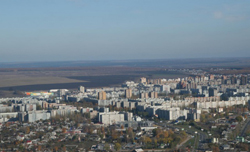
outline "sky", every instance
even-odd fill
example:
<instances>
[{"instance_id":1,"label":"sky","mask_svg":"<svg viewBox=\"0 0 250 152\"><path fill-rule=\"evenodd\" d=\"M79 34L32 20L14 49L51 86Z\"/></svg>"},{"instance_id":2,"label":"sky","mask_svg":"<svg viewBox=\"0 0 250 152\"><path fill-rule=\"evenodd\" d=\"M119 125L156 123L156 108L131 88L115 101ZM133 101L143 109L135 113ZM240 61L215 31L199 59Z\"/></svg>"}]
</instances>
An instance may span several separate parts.
<instances>
[{"instance_id":1,"label":"sky","mask_svg":"<svg viewBox=\"0 0 250 152\"><path fill-rule=\"evenodd\" d=\"M250 0L194 0L190 1L186 0L80 0L0 0L0 62L19 62L42 61L64 61L87 60L109 60L154 59L193 58L246 57L250 57Z\"/></svg>"}]
</instances>

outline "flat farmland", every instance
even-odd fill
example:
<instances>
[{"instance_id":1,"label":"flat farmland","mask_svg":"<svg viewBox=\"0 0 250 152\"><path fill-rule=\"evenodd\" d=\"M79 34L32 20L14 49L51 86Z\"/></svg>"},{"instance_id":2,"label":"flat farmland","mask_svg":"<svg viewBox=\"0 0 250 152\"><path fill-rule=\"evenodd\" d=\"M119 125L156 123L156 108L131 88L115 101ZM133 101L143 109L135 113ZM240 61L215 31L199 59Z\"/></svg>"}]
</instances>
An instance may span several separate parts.
<instances>
[{"instance_id":1,"label":"flat farmland","mask_svg":"<svg viewBox=\"0 0 250 152\"><path fill-rule=\"evenodd\" d=\"M5 68L0 69L0 90L8 90L31 91L45 90L56 89L75 89L82 85L88 88L106 87L113 86L120 86L123 82L128 81L138 81L140 77L155 78L172 78L176 76L182 77L187 75L183 73L175 73L164 71L159 68L149 68L127 67L65 67L63 68L61 67L59 68Z\"/></svg>"},{"instance_id":2,"label":"flat farmland","mask_svg":"<svg viewBox=\"0 0 250 152\"><path fill-rule=\"evenodd\" d=\"M134 80L140 76L141 76L140 72L147 71L153 71L157 69L139 68L115 67L61 67L59 68L4 68L0 69L0 90L9 90L32 91L38 90L61 89L75 89L82 85L89 88L98 87L102 87L118 85L122 83L127 80Z\"/></svg>"},{"instance_id":3,"label":"flat farmland","mask_svg":"<svg viewBox=\"0 0 250 152\"><path fill-rule=\"evenodd\" d=\"M53 84L70 83L76 83L87 82L82 80L71 79L63 77L46 77L48 76L41 77L36 77L20 76L21 77L15 76L17 77L13 76L9 78L4 78L0 79L0 87L9 87L18 86L31 85L48 84Z\"/></svg>"},{"instance_id":4,"label":"flat farmland","mask_svg":"<svg viewBox=\"0 0 250 152\"><path fill-rule=\"evenodd\" d=\"M81 76L73 77L71 78L75 78L77 82L71 82L65 83L67 82L57 83L52 83L54 82L42 84L24 85L14 86L0 87L0 90L10 90L29 91L47 90L52 89L75 89L79 87L81 85L86 87L87 88L107 87L112 86L119 86L124 82L128 80L132 80L139 79L139 76L133 75L134 76L124 75L126 76L120 75L110 75L106 76ZM68 79L71 80L75 80L73 79Z\"/></svg>"}]
</instances>

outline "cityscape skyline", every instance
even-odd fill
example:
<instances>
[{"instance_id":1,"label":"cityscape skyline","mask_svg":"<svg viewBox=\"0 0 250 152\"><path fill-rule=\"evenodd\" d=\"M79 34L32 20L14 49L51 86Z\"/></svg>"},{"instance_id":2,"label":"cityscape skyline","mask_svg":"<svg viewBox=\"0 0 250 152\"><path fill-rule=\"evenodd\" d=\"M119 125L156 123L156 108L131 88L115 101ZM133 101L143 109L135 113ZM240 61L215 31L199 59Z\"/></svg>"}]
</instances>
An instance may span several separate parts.
<instances>
[{"instance_id":1,"label":"cityscape skyline","mask_svg":"<svg viewBox=\"0 0 250 152\"><path fill-rule=\"evenodd\" d=\"M249 18L250 12L249 5L250 1L211 1L207 2L195 1L191 2L183 1L176 2L162 1L124 1L90 1L80 0L48 1L28 1L3 1L0 7L0 41L2 42L0 48L1 53L0 62L61 61L92 60L118 60L153 59L188 58L199 58L204 57L208 58L221 57L250 57L249 49L250 25Z\"/></svg>"},{"instance_id":2,"label":"cityscape skyline","mask_svg":"<svg viewBox=\"0 0 250 152\"><path fill-rule=\"evenodd\" d=\"M160 0L156 1L147 0L31 0L2 0L0 7L0 151L27 151L50 152L66 151L139 152L163 151L176 152L221 152L250 151L250 18L250 0L237 1L233 0L207 1L196 0L190 1L185 0L173 1Z\"/></svg>"}]
</instances>

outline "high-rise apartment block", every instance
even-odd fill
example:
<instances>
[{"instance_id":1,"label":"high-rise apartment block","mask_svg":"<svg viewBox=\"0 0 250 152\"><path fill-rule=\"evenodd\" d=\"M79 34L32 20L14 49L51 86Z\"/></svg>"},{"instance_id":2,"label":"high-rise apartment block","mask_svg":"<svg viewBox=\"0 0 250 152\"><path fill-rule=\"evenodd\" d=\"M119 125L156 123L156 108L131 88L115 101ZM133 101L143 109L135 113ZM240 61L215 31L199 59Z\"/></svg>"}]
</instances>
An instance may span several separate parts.
<instances>
[{"instance_id":1,"label":"high-rise apartment block","mask_svg":"<svg viewBox=\"0 0 250 152\"><path fill-rule=\"evenodd\" d=\"M144 77L143 77L141 78L140 79L140 83L146 83L147 81L148 80Z\"/></svg>"},{"instance_id":2,"label":"high-rise apartment block","mask_svg":"<svg viewBox=\"0 0 250 152\"><path fill-rule=\"evenodd\" d=\"M132 89L126 89L125 92L125 97L127 98L131 98L132 96Z\"/></svg>"},{"instance_id":3,"label":"high-rise apartment block","mask_svg":"<svg viewBox=\"0 0 250 152\"><path fill-rule=\"evenodd\" d=\"M237 80L235 76L232 76L231 79L231 84L236 84L237 82Z\"/></svg>"},{"instance_id":4,"label":"high-rise apartment block","mask_svg":"<svg viewBox=\"0 0 250 152\"><path fill-rule=\"evenodd\" d=\"M81 86L80 85L79 90L81 93L85 93L85 87Z\"/></svg>"},{"instance_id":5,"label":"high-rise apartment block","mask_svg":"<svg viewBox=\"0 0 250 152\"><path fill-rule=\"evenodd\" d=\"M225 76L224 74L222 77L223 80L226 80L227 78L226 74Z\"/></svg>"},{"instance_id":6,"label":"high-rise apartment block","mask_svg":"<svg viewBox=\"0 0 250 152\"><path fill-rule=\"evenodd\" d=\"M210 80L214 80L214 75L212 73L209 77Z\"/></svg>"},{"instance_id":7,"label":"high-rise apartment block","mask_svg":"<svg viewBox=\"0 0 250 152\"><path fill-rule=\"evenodd\" d=\"M205 81L205 76L203 74L200 78L200 81L203 82Z\"/></svg>"},{"instance_id":8,"label":"high-rise apartment block","mask_svg":"<svg viewBox=\"0 0 250 152\"><path fill-rule=\"evenodd\" d=\"M217 89L215 88L209 88L209 97L216 96L217 96Z\"/></svg>"},{"instance_id":9,"label":"high-rise apartment block","mask_svg":"<svg viewBox=\"0 0 250 152\"><path fill-rule=\"evenodd\" d=\"M158 98L158 93L156 92L150 92L150 98Z\"/></svg>"},{"instance_id":10,"label":"high-rise apartment block","mask_svg":"<svg viewBox=\"0 0 250 152\"><path fill-rule=\"evenodd\" d=\"M241 76L241 80L240 84L242 85L246 85L247 83L247 77L243 75Z\"/></svg>"},{"instance_id":11,"label":"high-rise apartment block","mask_svg":"<svg viewBox=\"0 0 250 152\"><path fill-rule=\"evenodd\" d=\"M101 100L106 100L106 92L102 91L100 92L98 92L98 99Z\"/></svg>"},{"instance_id":12,"label":"high-rise apartment block","mask_svg":"<svg viewBox=\"0 0 250 152\"><path fill-rule=\"evenodd\" d=\"M154 79L153 82L153 84L162 84L162 80L160 79Z\"/></svg>"},{"instance_id":13,"label":"high-rise apartment block","mask_svg":"<svg viewBox=\"0 0 250 152\"><path fill-rule=\"evenodd\" d=\"M222 77L222 84L226 84L227 77L228 76L224 75Z\"/></svg>"},{"instance_id":14,"label":"high-rise apartment block","mask_svg":"<svg viewBox=\"0 0 250 152\"><path fill-rule=\"evenodd\" d=\"M141 99L146 98L147 100L148 96L148 93L144 92L145 93L140 93L140 98L143 98Z\"/></svg>"}]
</instances>

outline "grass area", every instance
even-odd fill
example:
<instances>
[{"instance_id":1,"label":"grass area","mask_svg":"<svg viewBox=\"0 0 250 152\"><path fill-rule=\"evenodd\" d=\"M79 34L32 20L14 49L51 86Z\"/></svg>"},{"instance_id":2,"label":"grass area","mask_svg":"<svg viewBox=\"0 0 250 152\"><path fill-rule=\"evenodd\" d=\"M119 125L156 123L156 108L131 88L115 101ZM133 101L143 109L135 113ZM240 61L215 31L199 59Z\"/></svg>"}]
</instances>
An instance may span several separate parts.
<instances>
[{"instance_id":1,"label":"grass area","mask_svg":"<svg viewBox=\"0 0 250 152\"><path fill-rule=\"evenodd\" d=\"M198 145L200 137L201 136L197 135L195 142L194 148L197 149L198 147Z\"/></svg>"},{"instance_id":2,"label":"grass area","mask_svg":"<svg viewBox=\"0 0 250 152\"><path fill-rule=\"evenodd\" d=\"M200 132L201 130L196 129L194 126L191 126L191 128L188 127L191 125L175 125L180 128L184 128L184 130L192 131L194 133L196 131Z\"/></svg>"},{"instance_id":3,"label":"grass area","mask_svg":"<svg viewBox=\"0 0 250 152\"><path fill-rule=\"evenodd\" d=\"M182 145L185 147L189 145L189 146L193 146L195 142L195 138L196 137L192 138L189 140L184 144Z\"/></svg>"},{"instance_id":4,"label":"grass area","mask_svg":"<svg viewBox=\"0 0 250 152\"><path fill-rule=\"evenodd\" d=\"M202 131L201 130L196 128L195 126L187 125L178 125L180 124L176 125L176 127L183 128L185 129L183 130L187 130L194 133L196 130L198 132L208 134L206 132ZM188 127L191 126L191 128ZM204 128L203 127L203 129L204 129Z\"/></svg>"},{"instance_id":5,"label":"grass area","mask_svg":"<svg viewBox=\"0 0 250 152\"><path fill-rule=\"evenodd\" d=\"M185 148L187 146L191 146L193 150L194 149L196 150L198 148L200 140L200 136L203 136L202 140L204 140L205 138L205 140L210 138L210 136L208 136L208 132L204 130L205 131L201 131L201 129L199 129L199 128L206 129L205 127L200 127L200 126L196 124L195 126L187 125L186 124L182 125L178 124L180 125L175 125L179 127L177 128L184 128L184 130L186 130L188 132L193 133L197 132L199 134L196 134L194 138L191 139L184 144ZM219 130L213 130L215 131L210 131L210 132L213 136L213 137L219 133L217 131ZM191 128L188 127L191 126ZM197 128L195 127L199 127Z\"/></svg>"},{"instance_id":6,"label":"grass area","mask_svg":"<svg viewBox=\"0 0 250 152\"><path fill-rule=\"evenodd\" d=\"M196 135L196 136L192 138L189 140L184 144L183 145L182 147L187 147L187 146L191 147L195 149L197 149L199 141L199 137L200 139L199 135Z\"/></svg>"}]
</instances>

